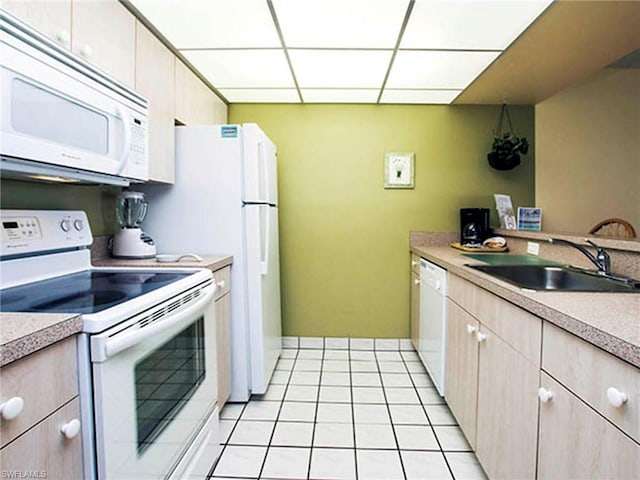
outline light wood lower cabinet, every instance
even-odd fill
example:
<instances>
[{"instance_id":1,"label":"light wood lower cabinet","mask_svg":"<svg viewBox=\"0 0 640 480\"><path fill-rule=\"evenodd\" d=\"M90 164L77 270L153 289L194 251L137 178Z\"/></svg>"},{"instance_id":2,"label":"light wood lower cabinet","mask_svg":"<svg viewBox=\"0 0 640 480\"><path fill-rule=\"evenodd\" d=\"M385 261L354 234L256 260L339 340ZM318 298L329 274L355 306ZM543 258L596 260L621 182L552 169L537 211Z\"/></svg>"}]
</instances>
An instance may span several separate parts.
<instances>
[{"instance_id":1,"label":"light wood lower cabinet","mask_svg":"<svg viewBox=\"0 0 640 480\"><path fill-rule=\"evenodd\" d=\"M418 351L419 349L419 325L420 303L420 278L419 274L412 270L411 275L410 306L410 338L414 348Z\"/></svg>"},{"instance_id":2,"label":"light wood lower cabinet","mask_svg":"<svg viewBox=\"0 0 640 480\"><path fill-rule=\"evenodd\" d=\"M545 479L640 479L640 446L594 410L547 374L543 372L541 378L541 387L554 395L551 399L540 404L540 416L538 458L538 477Z\"/></svg>"},{"instance_id":3,"label":"light wood lower cabinet","mask_svg":"<svg viewBox=\"0 0 640 480\"><path fill-rule=\"evenodd\" d=\"M24 476L10 478L24 478L28 475L34 478L69 479L81 479L83 475L81 431L66 430L69 438L61 431L63 426L69 426L72 421L79 426L80 417L78 395L76 345L76 337L70 337L7 365L0 370L0 380L1 386L0 403L11 402L14 406L17 399L22 399L23 407L17 409L15 418L0 420L0 437L2 441L0 460L3 476L12 474Z\"/></svg>"},{"instance_id":4,"label":"light wood lower cabinet","mask_svg":"<svg viewBox=\"0 0 640 480\"><path fill-rule=\"evenodd\" d=\"M479 331L479 322L462 308L450 299L447 299L447 306L446 354L445 371L446 380L445 387L445 399L455 416L471 447L475 449L476 439L477 390L478 376L478 346L475 333Z\"/></svg>"},{"instance_id":5,"label":"light wood lower cabinet","mask_svg":"<svg viewBox=\"0 0 640 480\"><path fill-rule=\"evenodd\" d=\"M489 478L534 478L536 473L536 452L538 415L537 394L540 366L541 320L523 310L455 275L449 275L449 289L446 350L446 400ZM537 350L531 346L537 343Z\"/></svg>"},{"instance_id":6,"label":"light wood lower cabinet","mask_svg":"<svg viewBox=\"0 0 640 480\"><path fill-rule=\"evenodd\" d=\"M214 304L216 324L216 342L217 364L217 399L220 410L229 398L231 391L231 299L230 284L231 267L226 267L214 272L214 280L218 287L214 299Z\"/></svg>"}]
</instances>

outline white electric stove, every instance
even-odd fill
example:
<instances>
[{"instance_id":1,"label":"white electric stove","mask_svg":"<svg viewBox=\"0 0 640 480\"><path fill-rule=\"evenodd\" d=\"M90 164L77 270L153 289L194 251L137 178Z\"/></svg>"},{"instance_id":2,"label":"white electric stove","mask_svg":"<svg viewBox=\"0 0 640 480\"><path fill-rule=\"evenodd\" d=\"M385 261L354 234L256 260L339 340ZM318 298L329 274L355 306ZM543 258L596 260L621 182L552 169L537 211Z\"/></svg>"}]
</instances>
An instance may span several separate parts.
<instances>
[{"instance_id":1,"label":"white electric stove","mask_svg":"<svg viewBox=\"0 0 640 480\"><path fill-rule=\"evenodd\" d=\"M2 239L0 254L0 310L4 312L82 313L83 331L78 337L78 363L85 478L112 479L204 478L219 454L218 411L216 401L215 322L212 298L216 288L211 272L205 269L92 268L89 248L93 239L86 215L83 211L0 210Z\"/></svg>"}]
</instances>

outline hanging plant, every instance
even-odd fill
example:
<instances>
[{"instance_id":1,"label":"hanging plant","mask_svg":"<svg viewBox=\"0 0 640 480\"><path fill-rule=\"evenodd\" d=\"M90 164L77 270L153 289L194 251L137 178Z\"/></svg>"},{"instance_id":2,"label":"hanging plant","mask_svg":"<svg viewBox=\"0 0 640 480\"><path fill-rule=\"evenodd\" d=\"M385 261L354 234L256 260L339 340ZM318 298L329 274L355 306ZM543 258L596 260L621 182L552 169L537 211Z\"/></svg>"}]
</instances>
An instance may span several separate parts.
<instances>
[{"instance_id":1,"label":"hanging plant","mask_svg":"<svg viewBox=\"0 0 640 480\"><path fill-rule=\"evenodd\" d=\"M490 166L498 170L511 170L520 164L520 154L527 155L529 144L526 138L517 136L514 131L507 104L503 102L498 122L497 127L494 133L494 139L491 152L489 152L487 156ZM503 133L502 129L504 117L507 118L509 129Z\"/></svg>"}]
</instances>

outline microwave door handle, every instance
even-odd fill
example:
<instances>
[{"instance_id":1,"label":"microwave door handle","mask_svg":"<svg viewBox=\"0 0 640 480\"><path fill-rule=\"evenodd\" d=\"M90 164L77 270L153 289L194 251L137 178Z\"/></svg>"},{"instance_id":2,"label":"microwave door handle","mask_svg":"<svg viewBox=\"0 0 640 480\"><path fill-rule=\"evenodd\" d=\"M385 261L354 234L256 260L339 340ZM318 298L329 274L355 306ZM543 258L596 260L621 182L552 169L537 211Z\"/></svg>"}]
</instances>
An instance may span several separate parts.
<instances>
[{"instance_id":1,"label":"microwave door handle","mask_svg":"<svg viewBox=\"0 0 640 480\"><path fill-rule=\"evenodd\" d=\"M203 311L212 299L217 288L216 284L210 284L206 289L206 293L195 303L176 315L172 315L172 318L143 328L134 330L130 332L125 331L108 340L104 345L104 352L105 358L109 358L149 338L153 337L170 328L197 316Z\"/></svg>"},{"instance_id":2,"label":"microwave door handle","mask_svg":"<svg viewBox=\"0 0 640 480\"><path fill-rule=\"evenodd\" d=\"M122 150L120 156L118 167L115 174L121 174L125 167L128 161L130 151L131 141L131 131L129 127L129 118L125 110L121 105L117 105L116 108L118 117L122 120L122 129L124 141Z\"/></svg>"}]
</instances>

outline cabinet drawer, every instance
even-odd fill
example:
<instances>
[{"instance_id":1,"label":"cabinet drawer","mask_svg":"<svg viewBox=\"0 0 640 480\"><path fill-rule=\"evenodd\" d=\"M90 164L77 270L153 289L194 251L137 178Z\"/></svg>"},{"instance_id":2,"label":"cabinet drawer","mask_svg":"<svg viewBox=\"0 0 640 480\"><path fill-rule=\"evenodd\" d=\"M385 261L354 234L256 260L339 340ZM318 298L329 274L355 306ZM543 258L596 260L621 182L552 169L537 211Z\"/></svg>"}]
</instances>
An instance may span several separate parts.
<instances>
[{"instance_id":1,"label":"cabinet drawer","mask_svg":"<svg viewBox=\"0 0 640 480\"><path fill-rule=\"evenodd\" d=\"M81 439L81 433L69 440L61 432L61 427L73 419L80 419L79 406L78 397L8 445L0 450L0 462L3 472L44 472L45 476L39 478L62 479L82 479L83 475Z\"/></svg>"},{"instance_id":2,"label":"cabinet drawer","mask_svg":"<svg viewBox=\"0 0 640 480\"><path fill-rule=\"evenodd\" d=\"M640 446L565 388L543 372L541 376L541 386L554 394L548 402L540 402L539 442L538 451L538 479L636 479L640 470Z\"/></svg>"},{"instance_id":3,"label":"cabinet drawer","mask_svg":"<svg viewBox=\"0 0 640 480\"><path fill-rule=\"evenodd\" d=\"M411 270L415 273L419 275L420 273L420 258L419 256L415 254L411 254Z\"/></svg>"},{"instance_id":4,"label":"cabinet drawer","mask_svg":"<svg viewBox=\"0 0 640 480\"><path fill-rule=\"evenodd\" d=\"M70 337L46 348L14 362L0 369L0 376L2 388L0 395L0 402L4 402L14 397L21 397L24 402L23 409L19 415L13 419L0 421L0 434L3 446L40 421L62 405L78 395L76 347L76 337Z\"/></svg>"},{"instance_id":5,"label":"cabinet drawer","mask_svg":"<svg viewBox=\"0 0 640 480\"><path fill-rule=\"evenodd\" d=\"M230 291L231 281L230 277L231 275L231 268L232 267L228 266L213 272L214 280L217 285L217 289L215 293L214 300L219 298L225 295Z\"/></svg>"},{"instance_id":6,"label":"cabinet drawer","mask_svg":"<svg viewBox=\"0 0 640 480\"><path fill-rule=\"evenodd\" d=\"M542 368L579 397L637 441L640 442L640 370L555 326L545 322L543 330ZM612 387L625 394L628 400L619 407L614 407L607 398L607 390Z\"/></svg>"},{"instance_id":7,"label":"cabinet drawer","mask_svg":"<svg viewBox=\"0 0 640 480\"><path fill-rule=\"evenodd\" d=\"M540 365L540 347L542 331L542 319L526 311L456 275L449 275L448 284L448 297L467 311L535 365Z\"/></svg>"}]
</instances>

